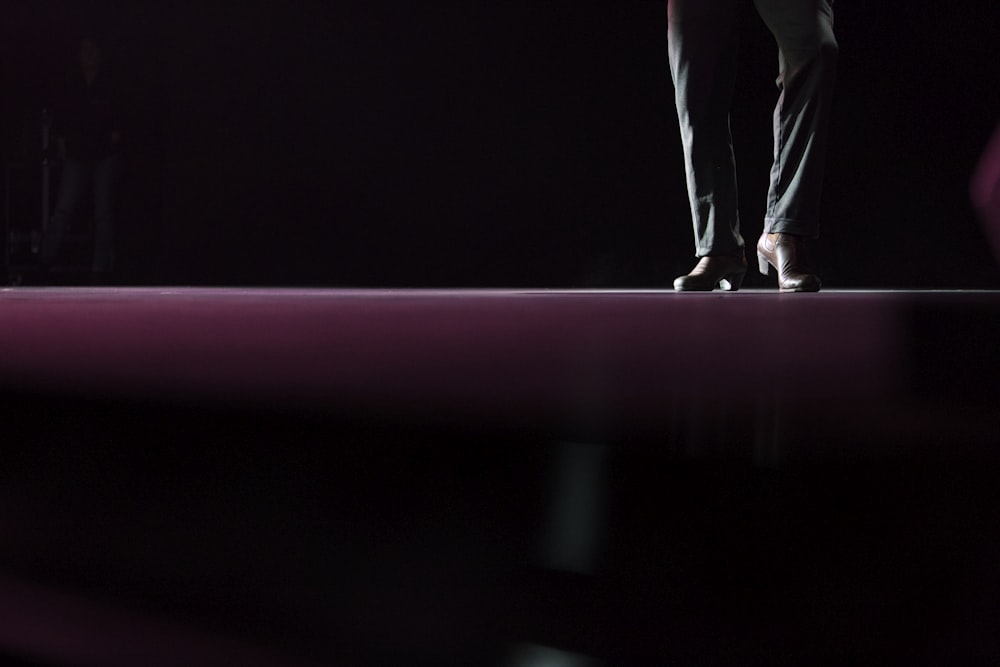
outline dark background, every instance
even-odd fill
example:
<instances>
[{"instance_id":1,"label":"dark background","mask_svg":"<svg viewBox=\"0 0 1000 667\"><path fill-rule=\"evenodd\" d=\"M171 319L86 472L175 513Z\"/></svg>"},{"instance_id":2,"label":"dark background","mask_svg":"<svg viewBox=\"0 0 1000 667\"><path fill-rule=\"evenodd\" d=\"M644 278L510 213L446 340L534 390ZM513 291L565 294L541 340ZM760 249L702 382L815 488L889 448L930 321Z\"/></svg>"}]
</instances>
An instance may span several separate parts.
<instances>
[{"instance_id":1,"label":"dark background","mask_svg":"<svg viewBox=\"0 0 1000 667\"><path fill-rule=\"evenodd\" d=\"M602 570L592 578L542 570L534 551L558 462L551 442L566 430L499 428L494 423L414 425L399 415L304 414L275 407L156 405L91 397L26 394L20 377L4 377L0 414L7 425L0 544L2 571L239 637L340 664L485 664L467 659L417 661L444 646L460 658L520 640L613 658L622 646L682 664L780 649L786 655L882 650L919 656L996 655L998 503L994 457L975 458L994 431L996 310L928 298L911 313L912 333L900 346L911 364L901 405L864 406L854 393L813 413L747 414L763 401L754 386L733 382L736 400L664 407L666 433L609 442L609 544ZM666 56L663 0L403 0L109 1L0 0L0 106L5 160L37 160L37 116L75 64L78 32L97 30L127 96L129 165L119 237L120 280L134 284L664 287L692 265L693 247ZM815 253L827 285L839 287L1000 287L1000 276L968 201L968 178L1000 116L1000 53L996 1L887 3L838 0L838 33L842 50L822 240ZM776 49L748 0L741 75L733 114L746 238L752 243L760 229L770 156ZM759 432L771 428L804 450L838 452L834 464L751 466ZM871 463L851 459L867 451L899 453Z\"/></svg>"},{"instance_id":2,"label":"dark background","mask_svg":"<svg viewBox=\"0 0 1000 667\"><path fill-rule=\"evenodd\" d=\"M359 0L90 2L2 1L2 103L6 157L34 159L37 118L58 82L76 67L77 33L93 31L106 43L108 66L127 95L128 167L118 234L120 281L133 284L662 287L692 266L693 247L666 55L664 1L558 0ZM827 285L841 287L999 287L1000 276L968 201L968 180L1000 116L998 9L988 0L947 5L923 0L899 6L856 0L836 3L841 57L821 241L813 253ZM744 235L752 243L760 231L771 151L770 116L775 97L776 53L772 38L747 2L741 72L732 121L739 163ZM771 284L753 273L750 286Z\"/></svg>"}]
</instances>

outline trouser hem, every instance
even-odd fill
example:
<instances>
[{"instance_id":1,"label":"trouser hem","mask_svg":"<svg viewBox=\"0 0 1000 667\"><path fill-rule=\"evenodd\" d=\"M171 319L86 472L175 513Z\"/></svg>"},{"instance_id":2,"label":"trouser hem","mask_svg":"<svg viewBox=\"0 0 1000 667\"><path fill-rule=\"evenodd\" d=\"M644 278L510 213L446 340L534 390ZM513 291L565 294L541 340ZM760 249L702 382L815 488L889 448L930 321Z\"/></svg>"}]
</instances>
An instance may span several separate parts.
<instances>
[{"instance_id":1,"label":"trouser hem","mask_svg":"<svg viewBox=\"0 0 1000 667\"><path fill-rule=\"evenodd\" d=\"M722 256L741 257L745 255L745 245L741 245L735 248L731 247L723 249L698 247L696 249L696 253L695 257L699 259L708 256Z\"/></svg>"},{"instance_id":2,"label":"trouser hem","mask_svg":"<svg viewBox=\"0 0 1000 667\"><path fill-rule=\"evenodd\" d=\"M777 218L769 217L764 220L764 227L765 233L785 233L815 239L819 238L819 230L817 225L813 224L804 223L798 220L786 218Z\"/></svg>"}]
</instances>

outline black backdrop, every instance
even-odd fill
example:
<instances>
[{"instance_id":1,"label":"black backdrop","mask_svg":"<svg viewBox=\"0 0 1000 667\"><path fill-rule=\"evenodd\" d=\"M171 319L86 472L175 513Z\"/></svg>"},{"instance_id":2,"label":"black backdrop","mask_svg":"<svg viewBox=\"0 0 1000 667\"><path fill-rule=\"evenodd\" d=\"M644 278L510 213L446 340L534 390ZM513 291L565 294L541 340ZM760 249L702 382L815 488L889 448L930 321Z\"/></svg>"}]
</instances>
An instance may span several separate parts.
<instances>
[{"instance_id":1,"label":"black backdrop","mask_svg":"<svg viewBox=\"0 0 1000 667\"><path fill-rule=\"evenodd\" d=\"M111 67L127 92L129 164L119 235L121 279L136 284L663 287L692 265L693 248L665 48L665 2L645 0L386 0L195 2L72 2L3 0L3 111L6 154L16 153L54 85L74 63L74 36L82 25L94 26L107 44ZM860 0L840 0L837 15L841 60L822 236L814 254L828 285L844 287L999 287L1000 275L968 202L968 181L979 155L1000 117L1000 9L989 0L945 4L919 0L899 6ZM732 120L739 163L744 234L752 243L760 229L771 147L769 133L776 63L774 43L747 1L741 74Z\"/></svg>"}]
</instances>

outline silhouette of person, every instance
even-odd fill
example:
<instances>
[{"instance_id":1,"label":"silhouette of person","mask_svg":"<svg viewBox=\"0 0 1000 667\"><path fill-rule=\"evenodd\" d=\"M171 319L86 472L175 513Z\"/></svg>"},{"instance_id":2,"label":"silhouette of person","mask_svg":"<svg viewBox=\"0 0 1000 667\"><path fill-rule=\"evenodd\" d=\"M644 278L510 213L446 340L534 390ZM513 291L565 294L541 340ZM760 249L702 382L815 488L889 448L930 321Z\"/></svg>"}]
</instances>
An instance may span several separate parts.
<instances>
[{"instance_id":1,"label":"silhouette of person","mask_svg":"<svg viewBox=\"0 0 1000 667\"><path fill-rule=\"evenodd\" d=\"M122 137L118 108L112 87L103 71L104 59L100 44L92 36L81 39L79 52L80 72L71 83L63 99L57 101L54 112L53 129L60 157L63 161L61 178L53 217L43 238L40 256L43 265L48 267L52 265L63 237L84 196L92 192L94 204L94 250L90 269L96 274L105 274L113 268L113 232L117 194L122 166Z\"/></svg>"},{"instance_id":2,"label":"silhouette of person","mask_svg":"<svg viewBox=\"0 0 1000 667\"><path fill-rule=\"evenodd\" d=\"M699 262L692 272L675 280L674 288L679 291L710 291L720 284L725 289L738 290L748 267L739 223L735 162L729 124L729 113L737 67L739 15L744 0L668 0L668 50L686 166L687 184ZM779 49L779 98L774 113L774 156L763 231L756 248L761 272L766 275L772 265L777 271L781 292L819 291L820 279L804 267L802 247L805 239L818 237L820 201L838 47L833 31L832 0L753 0L759 14L775 38Z\"/></svg>"}]
</instances>

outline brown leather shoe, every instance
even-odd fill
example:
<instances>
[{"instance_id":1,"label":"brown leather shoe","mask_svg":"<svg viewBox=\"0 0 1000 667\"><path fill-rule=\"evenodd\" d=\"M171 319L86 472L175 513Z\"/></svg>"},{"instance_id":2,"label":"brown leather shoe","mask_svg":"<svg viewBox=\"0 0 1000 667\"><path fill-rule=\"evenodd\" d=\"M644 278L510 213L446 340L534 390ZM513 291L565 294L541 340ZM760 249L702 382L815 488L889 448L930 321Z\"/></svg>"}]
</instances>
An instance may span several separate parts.
<instances>
[{"instance_id":1,"label":"brown leather shoe","mask_svg":"<svg viewBox=\"0 0 1000 667\"><path fill-rule=\"evenodd\" d=\"M717 285L724 291L738 291L741 285L747 269L747 262L745 256L729 256L718 255L703 257L690 273L674 280L674 289L678 291L713 291Z\"/></svg>"},{"instance_id":2,"label":"brown leather shoe","mask_svg":"<svg viewBox=\"0 0 1000 667\"><path fill-rule=\"evenodd\" d=\"M779 291L784 292L815 292L820 290L821 284L820 279L805 268L803 261L803 242L801 237L785 233L765 234L761 235L757 245L757 250L760 274L767 276L769 272L769 265L775 267L778 275Z\"/></svg>"}]
</instances>

